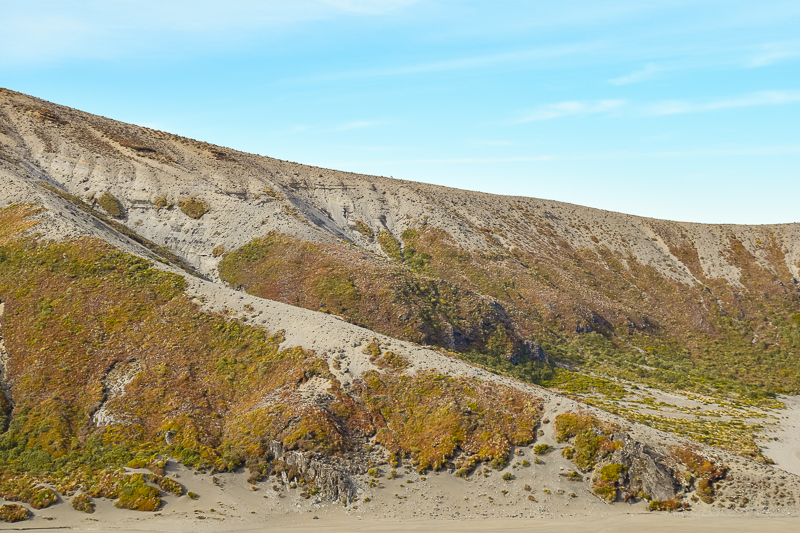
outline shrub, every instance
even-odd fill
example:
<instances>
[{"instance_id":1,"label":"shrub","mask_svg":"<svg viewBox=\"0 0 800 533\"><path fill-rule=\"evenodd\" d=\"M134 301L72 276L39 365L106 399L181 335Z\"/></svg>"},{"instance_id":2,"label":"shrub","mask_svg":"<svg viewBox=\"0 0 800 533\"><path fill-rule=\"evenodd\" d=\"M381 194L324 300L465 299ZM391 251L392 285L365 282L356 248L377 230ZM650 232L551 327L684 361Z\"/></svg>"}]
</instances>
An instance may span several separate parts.
<instances>
[{"instance_id":1,"label":"shrub","mask_svg":"<svg viewBox=\"0 0 800 533\"><path fill-rule=\"evenodd\" d=\"M403 263L403 255L399 241L390 233L386 231L381 231L377 237L378 243L380 244L381 248L391 260L397 263Z\"/></svg>"},{"instance_id":2,"label":"shrub","mask_svg":"<svg viewBox=\"0 0 800 533\"><path fill-rule=\"evenodd\" d=\"M662 501L654 500L649 503L648 509L651 511L672 511L684 509L688 509L690 507L688 503L684 502L682 503L674 499L669 499Z\"/></svg>"},{"instance_id":3,"label":"shrub","mask_svg":"<svg viewBox=\"0 0 800 533\"><path fill-rule=\"evenodd\" d=\"M17 504L5 504L0 507L0 520L12 523L28 519L31 515L30 511L21 505Z\"/></svg>"},{"instance_id":4,"label":"shrub","mask_svg":"<svg viewBox=\"0 0 800 533\"><path fill-rule=\"evenodd\" d=\"M374 236L373 230L367 225L363 222L358 219L355 223L357 231L365 236L370 238Z\"/></svg>"},{"instance_id":5,"label":"shrub","mask_svg":"<svg viewBox=\"0 0 800 533\"><path fill-rule=\"evenodd\" d=\"M269 187L265 187L264 189L264 193L269 196L278 200L282 200L283 199L282 195L275 191Z\"/></svg>"},{"instance_id":6,"label":"shrub","mask_svg":"<svg viewBox=\"0 0 800 533\"><path fill-rule=\"evenodd\" d=\"M614 424L603 422L590 415L575 413L566 413L557 416L555 420L556 435L557 441L562 442L574 439L571 453L564 450L561 454L572 454L572 459L581 470L586 471L593 469L598 458L604 458L623 445L621 442L608 440L608 436L619 428Z\"/></svg>"},{"instance_id":7,"label":"shrub","mask_svg":"<svg viewBox=\"0 0 800 533\"><path fill-rule=\"evenodd\" d=\"M617 483L622 475L625 471L624 465L617 463L604 466L600 469L594 483L593 492L599 497L610 503L616 502L617 494Z\"/></svg>"},{"instance_id":8,"label":"shrub","mask_svg":"<svg viewBox=\"0 0 800 533\"><path fill-rule=\"evenodd\" d=\"M178 496L182 496L184 492L184 487L178 482L170 478L163 476L159 476L157 479L157 483L160 488L165 491L172 493Z\"/></svg>"},{"instance_id":9,"label":"shrub","mask_svg":"<svg viewBox=\"0 0 800 533\"><path fill-rule=\"evenodd\" d=\"M221 245L216 246L212 251L212 256L216 258L224 254L225 252L225 246L221 244Z\"/></svg>"},{"instance_id":10,"label":"shrub","mask_svg":"<svg viewBox=\"0 0 800 533\"><path fill-rule=\"evenodd\" d=\"M710 480L704 478L699 480L697 484L696 493L700 500L707 504L710 504L714 502L714 491L712 483Z\"/></svg>"},{"instance_id":11,"label":"shrub","mask_svg":"<svg viewBox=\"0 0 800 533\"><path fill-rule=\"evenodd\" d=\"M573 459L574 455L574 448L570 447L567 447L562 450L562 456L567 459Z\"/></svg>"},{"instance_id":12,"label":"shrub","mask_svg":"<svg viewBox=\"0 0 800 533\"><path fill-rule=\"evenodd\" d=\"M164 208L168 208L167 209L171 208L174 204L168 201L165 195L163 195L156 198L153 203L157 210Z\"/></svg>"},{"instance_id":13,"label":"shrub","mask_svg":"<svg viewBox=\"0 0 800 533\"><path fill-rule=\"evenodd\" d=\"M95 509L95 503L91 500L87 494L82 493L72 497L71 504L74 509L80 511L87 513L94 513Z\"/></svg>"},{"instance_id":14,"label":"shrub","mask_svg":"<svg viewBox=\"0 0 800 533\"><path fill-rule=\"evenodd\" d=\"M195 500L198 499L198 495L195 493L191 491L189 491L188 493L187 491L187 495L191 500Z\"/></svg>"},{"instance_id":15,"label":"shrub","mask_svg":"<svg viewBox=\"0 0 800 533\"><path fill-rule=\"evenodd\" d=\"M544 455L548 453L553 449L550 445L546 444L539 444L535 446L533 450L536 455Z\"/></svg>"},{"instance_id":16,"label":"shrub","mask_svg":"<svg viewBox=\"0 0 800 533\"><path fill-rule=\"evenodd\" d=\"M502 479L505 481L510 481L514 479L513 473L507 472L502 475Z\"/></svg>"},{"instance_id":17,"label":"shrub","mask_svg":"<svg viewBox=\"0 0 800 533\"><path fill-rule=\"evenodd\" d=\"M489 467L496 470L500 470L504 468L508 463L507 458L503 457L494 457L489 463Z\"/></svg>"},{"instance_id":18,"label":"shrub","mask_svg":"<svg viewBox=\"0 0 800 533\"><path fill-rule=\"evenodd\" d=\"M35 509L43 509L48 507L54 503L57 502L58 498L55 492L49 488L45 488L37 491L34 496L30 502L31 506Z\"/></svg>"},{"instance_id":19,"label":"shrub","mask_svg":"<svg viewBox=\"0 0 800 533\"><path fill-rule=\"evenodd\" d=\"M193 197L180 199L178 204L182 212L191 218L198 219L209 211L209 206L205 201L198 199L194 196Z\"/></svg>"},{"instance_id":20,"label":"shrub","mask_svg":"<svg viewBox=\"0 0 800 533\"><path fill-rule=\"evenodd\" d=\"M160 496L159 490L146 484L142 474L135 474L124 477L118 484L120 493L119 500L115 503L115 507L140 511L157 511L160 507L162 502Z\"/></svg>"},{"instance_id":21,"label":"shrub","mask_svg":"<svg viewBox=\"0 0 800 533\"><path fill-rule=\"evenodd\" d=\"M105 192L98 200L100 207L104 209L108 214L116 218L120 218L123 214L123 210L121 205L117 198L112 195L108 192Z\"/></svg>"}]
</instances>

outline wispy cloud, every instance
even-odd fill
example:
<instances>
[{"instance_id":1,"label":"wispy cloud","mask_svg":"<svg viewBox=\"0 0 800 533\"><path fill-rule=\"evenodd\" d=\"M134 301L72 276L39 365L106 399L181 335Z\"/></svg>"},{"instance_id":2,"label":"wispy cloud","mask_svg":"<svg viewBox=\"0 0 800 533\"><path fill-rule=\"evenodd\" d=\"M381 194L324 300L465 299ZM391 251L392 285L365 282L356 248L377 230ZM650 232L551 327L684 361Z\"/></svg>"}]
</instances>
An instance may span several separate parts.
<instances>
[{"instance_id":1,"label":"wispy cloud","mask_svg":"<svg viewBox=\"0 0 800 533\"><path fill-rule=\"evenodd\" d=\"M517 124L555 119L563 117L612 113L627 116L659 116L708 112L725 109L782 105L800 102L800 90L774 90L750 93L734 97L700 100L685 99L665 100L647 103L631 102L624 100L569 101L543 105L511 122Z\"/></svg>"},{"instance_id":2,"label":"wispy cloud","mask_svg":"<svg viewBox=\"0 0 800 533\"><path fill-rule=\"evenodd\" d=\"M754 68L771 65L779 62L783 60L800 57L800 43L795 42L789 43L769 43L762 46L747 62L747 66Z\"/></svg>"},{"instance_id":3,"label":"wispy cloud","mask_svg":"<svg viewBox=\"0 0 800 533\"><path fill-rule=\"evenodd\" d=\"M653 78L665 69L650 62L641 69L620 77L608 80L612 85L624 85L642 82Z\"/></svg>"},{"instance_id":4,"label":"wispy cloud","mask_svg":"<svg viewBox=\"0 0 800 533\"><path fill-rule=\"evenodd\" d=\"M513 122L518 123L523 123L553 119L567 116L595 114L608 112L619 109L626 104L626 100L602 100L591 102L569 101L542 106L526 114Z\"/></svg>"},{"instance_id":5,"label":"wispy cloud","mask_svg":"<svg viewBox=\"0 0 800 533\"><path fill-rule=\"evenodd\" d=\"M800 91L796 90L788 91L766 91L751 93L737 97L703 101L689 100L670 100L658 102L644 107L642 112L646 115L670 115L713 111L722 109L789 104L800 102Z\"/></svg>"}]
</instances>

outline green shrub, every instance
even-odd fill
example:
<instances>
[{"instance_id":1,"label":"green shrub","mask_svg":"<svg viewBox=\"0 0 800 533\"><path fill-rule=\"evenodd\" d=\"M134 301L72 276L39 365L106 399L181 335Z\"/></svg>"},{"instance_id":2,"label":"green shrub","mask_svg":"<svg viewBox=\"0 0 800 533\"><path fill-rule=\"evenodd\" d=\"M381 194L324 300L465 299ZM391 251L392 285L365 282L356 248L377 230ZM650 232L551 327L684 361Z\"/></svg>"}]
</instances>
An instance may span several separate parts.
<instances>
[{"instance_id":1,"label":"green shrub","mask_svg":"<svg viewBox=\"0 0 800 533\"><path fill-rule=\"evenodd\" d=\"M380 244L381 248L391 260L397 263L403 263L403 255L399 241L390 233L386 231L381 231L377 237L378 243Z\"/></svg>"},{"instance_id":2,"label":"green shrub","mask_svg":"<svg viewBox=\"0 0 800 533\"><path fill-rule=\"evenodd\" d=\"M30 502L31 506L35 509L43 509L48 507L54 503L57 502L58 498L55 492L49 488L45 488L37 491L34 496Z\"/></svg>"},{"instance_id":3,"label":"green shrub","mask_svg":"<svg viewBox=\"0 0 800 533\"><path fill-rule=\"evenodd\" d=\"M649 503L648 509L651 511L673 511L690 507L687 503L681 503L674 499L669 499L662 501L654 500Z\"/></svg>"},{"instance_id":4,"label":"green shrub","mask_svg":"<svg viewBox=\"0 0 800 533\"><path fill-rule=\"evenodd\" d=\"M510 481L514 479L513 473L507 472L502 475L502 479L505 481Z\"/></svg>"},{"instance_id":5,"label":"green shrub","mask_svg":"<svg viewBox=\"0 0 800 533\"><path fill-rule=\"evenodd\" d=\"M574 448L570 447L567 447L562 450L562 456L567 459L573 459L574 455Z\"/></svg>"},{"instance_id":6,"label":"green shrub","mask_svg":"<svg viewBox=\"0 0 800 533\"><path fill-rule=\"evenodd\" d=\"M120 218L123 214L123 210L121 205L117 198L112 195L108 192L105 192L98 200L100 207L104 209L108 214L116 218Z\"/></svg>"},{"instance_id":7,"label":"green shrub","mask_svg":"<svg viewBox=\"0 0 800 533\"><path fill-rule=\"evenodd\" d=\"M496 470L501 470L507 466L508 462L507 457L494 457L489 463L489 467Z\"/></svg>"},{"instance_id":8,"label":"green shrub","mask_svg":"<svg viewBox=\"0 0 800 533\"><path fill-rule=\"evenodd\" d=\"M0 507L0 520L12 523L28 519L31 515L30 511L23 506L18 504L5 504Z\"/></svg>"},{"instance_id":9,"label":"green shrub","mask_svg":"<svg viewBox=\"0 0 800 533\"><path fill-rule=\"evenodd\" d=\"M95 503L91 500L87 494L82 493L72 497L71 504L74 509L80 511L87 513L94 513L95 509Z\"/></svg>"},{"instance_id":10,"label":"green shrub","mask_svg":"<svg viewBox=\"0 0 800 533\"><path fill-rule=\"evenodd\" d=\"M158 488L147 485L142 474L135 474L123 477L119 484L119 500L115 503L115 507L140 511L157 511L160 507L162 502Z\"/></svg>"},{"instance_id":11,"label":"green shrub","mask_svg":"<svg viewBox=\"0 0 800 533\"><path fill-rule=\"evenodd\" d=\"M539 444L534 447L533 450L536 455L545 455L554 449L550 446L550 445L542 443L544 444Z\"/></svg>"},{"instance_id":12,"label":"green shrub","mask_svg":"<svg viewBox=\"0 0 800 533\"><path fill-rule=\"evenodd\" d=\"M184 487L178 482L170 478L163 476L159 476L157 479L157 483L160 488L166 492L172 493L178 496L182 496L184 493Z\"/></svg>"},{"instance_id":13,"label":"green shrub","mask_svg":"<svg viewBox=\"0 0 800 533\"><path fill-rule=\"evenodd\" d=\"M205 201L201 200L194 196L193 197L180 199L178 204L182 212L191 218L198 219L209 211L209 206Z\"/></svg>"}]
</instances>

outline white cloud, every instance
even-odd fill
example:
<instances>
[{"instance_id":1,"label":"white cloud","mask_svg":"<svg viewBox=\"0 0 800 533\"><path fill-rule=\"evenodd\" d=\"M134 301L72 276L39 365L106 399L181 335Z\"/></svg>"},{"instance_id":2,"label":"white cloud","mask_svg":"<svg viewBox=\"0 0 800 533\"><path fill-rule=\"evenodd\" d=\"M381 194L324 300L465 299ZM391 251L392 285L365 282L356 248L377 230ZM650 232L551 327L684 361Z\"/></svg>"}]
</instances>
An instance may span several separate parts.
<instances>
[{"instance_id":1,"label":"white cloud","mask_svg":"<svg viewBox=\"0 0 800 533\"><path fill-rule=\"evenodd\" d=\"M765 91L752 93L736 97L702 101L682 100L671 100L658 102L644 107L643 112L647 115L667 115L706 112L723 109L759 106L788 104L800 102L800 91Z\"/></svg>"},{"instance_id":2,"label":"white cloud","mask_svg":"<svg viewBox=\"0 0 800 533\"><path fill-rule=\"evenodd\" d=\"M626 100L599 100L601 101L590 102L568 101L542 106L519 119L513 122L520 123L547 120L568 116L604 113L619 109L626 104Z\"/></svg>"},{"instance_id":3,"label":"white cloud","mask_svg":"<svg viewBox=\"0 0 800 533\"><path fill-rule=\"evenodd\" d=\"M754 56L751 57L747 63L748 67L756 68L774 64L786 59L800 57L800 43L795 42L793 43L771 43L763 45Z\"/></svg>"},{"instance_id":4,"label":"white cloud","mask_svg":"<svg viewBox=\"0 0 800 533\"><path fill-rule=\"evenodd\" d=\"M625 85L649 80L655 77L656 74L666 69L664 69L652 63L649 63L643 68L626 75L616 78L608 80L610 84L619 85Z\"/></svg>"}]
</instances>

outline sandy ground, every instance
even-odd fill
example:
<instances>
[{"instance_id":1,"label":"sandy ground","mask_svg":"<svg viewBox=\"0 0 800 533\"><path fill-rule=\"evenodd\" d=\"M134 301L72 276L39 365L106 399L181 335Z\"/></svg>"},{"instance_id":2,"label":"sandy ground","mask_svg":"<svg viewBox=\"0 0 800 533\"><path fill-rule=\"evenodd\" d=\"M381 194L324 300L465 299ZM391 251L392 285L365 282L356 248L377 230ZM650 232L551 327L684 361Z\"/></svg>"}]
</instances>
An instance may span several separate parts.
<instances>
[{"instance_id":1,"label":"sandy ground","mask_svg":"<svg viewBox=\"0 0 800 533\"><path fill-rule=\"evenodd\" d=\"M779 398L785 403L787 409L776 411L779 423L764 434L774 439L762 444L763 453L774 460L777 467L800 476L800 396Z\"/></svg>"},{"instance_id":2,"label":"sandy ground","mask_svg":"<svg viewBox=\"0 0 800 533\"><path fill-rule=\"evenodd\" d=\"M124 531L129 533L154 532L235 531L239 532L314 531L335 533L344 532L369 532L396 533L438 531L444 533L460 533L493 531L513 533L518 532L582 533L591 532L604 533L653 532L676 533L717 532L721 533L736 532L754 532L795 533L798 529L798 516L745 518L731 516L695 517L687 515L661 516L640 513L614 516L548 519L519 519L452 521L411 520L400 523L365 519L356 521L337 519L326 520L300 519L293 523L267 522L259 526L251 526L242 528L214 527L207 529L198 529L189 525L162 528L76 527L71 529L77 531L94 531L99 533ZM50 529L28 529L28 531L53 531Z\"/></svg>"}]
</instances>

